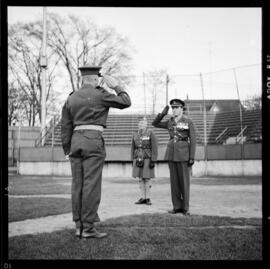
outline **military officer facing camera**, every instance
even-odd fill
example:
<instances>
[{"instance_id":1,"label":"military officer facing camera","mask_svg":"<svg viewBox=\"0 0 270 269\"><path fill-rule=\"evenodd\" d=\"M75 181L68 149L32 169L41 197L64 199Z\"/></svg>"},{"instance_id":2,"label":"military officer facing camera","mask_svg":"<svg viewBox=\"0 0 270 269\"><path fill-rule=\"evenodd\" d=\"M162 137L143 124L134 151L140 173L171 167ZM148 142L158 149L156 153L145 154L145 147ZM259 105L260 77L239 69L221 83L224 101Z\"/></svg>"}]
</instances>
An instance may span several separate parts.
<instances>
[{"instance_id":1,"label":"military officer facing camera","mask_svg":"<svg viewBox=\"0 0 270 269\"><path fill-rule=\"evenodd\" d=\"M190 168L194 164L194 160L196 141L195 130L192 120L183 115L183 111L185 103L179 99L171 99L170 104L172 109L173 115L169 120L163 121L164 116L168 114L169 106L167 105L162 112L158 114L152 123L152 125L159 128L163 128L168 130L170 137L165 154L165 158L168 162L170 174L171 194L173 209L168 212L173 214L180 213L185 215L189 215L189 204L190 182Z\"/></svg>"},{"instance_id":2,"label":"military officer facing camera","mask_svg":"<svg viewBox=\"0 0 270 269\"><path fill-rule=\"evenodd\" d=\"M128 108L131 104L130 97L122 87L118 86L115 80L107 76L103 76L103 83L106 83L108 87L114 89L116 94L110 93L103 88L98 86L101 74L98 72L102 67L85 66L80 68L82 79L82 85L80 89L70 94L65 103L62 110L61 129L61 136L64 153L71 163L72 179L72 208L73 220L76 225L76 236L86 238L102 238L106 236L106 233L101 233L96 230L93 223L99 221L99 217L97 212L101 198L101 190L102 170L106 154L105 149L104 140L102 134L105 127L110 107L121 109Z\"/></svg>"}]
</instances>

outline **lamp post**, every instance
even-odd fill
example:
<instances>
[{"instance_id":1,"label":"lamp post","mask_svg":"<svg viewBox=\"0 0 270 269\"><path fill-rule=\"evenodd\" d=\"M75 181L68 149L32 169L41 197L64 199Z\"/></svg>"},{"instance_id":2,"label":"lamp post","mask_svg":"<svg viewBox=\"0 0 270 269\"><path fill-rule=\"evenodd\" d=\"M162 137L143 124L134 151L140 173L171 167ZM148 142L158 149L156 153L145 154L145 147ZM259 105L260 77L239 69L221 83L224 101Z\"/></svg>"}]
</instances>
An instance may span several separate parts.
<instances>
[{"instance_id":1,"label":"lamp post","mask_svg":"<svg viewBox=\"0 0 270 269\"><path fill-rule=\"evenodd\" d=\"M46 7L43 7L43 32L42 49L42 53L40 61L40 65L42 70L42 82L41 101L41 128L42 142L42 146L44 146L45 140L45 135L46 129L45 131L46 123L46 74L47 62L46 47L47 39L46 41L47 36L46 22Z\"/></svg>"}]
</instances>

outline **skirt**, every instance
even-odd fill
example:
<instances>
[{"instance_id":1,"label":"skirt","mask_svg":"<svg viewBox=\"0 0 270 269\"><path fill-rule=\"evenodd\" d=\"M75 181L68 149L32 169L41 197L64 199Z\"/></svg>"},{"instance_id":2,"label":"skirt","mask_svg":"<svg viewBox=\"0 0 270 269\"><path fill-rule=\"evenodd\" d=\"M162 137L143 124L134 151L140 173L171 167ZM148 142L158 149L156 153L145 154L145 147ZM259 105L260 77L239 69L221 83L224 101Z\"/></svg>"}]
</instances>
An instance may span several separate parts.
<instances>
[{"instance_id":1,"label":"skirt","mask_svg":"<svg viewBox=\"0 0 270 269\"><path fill-rule=\"evenodd\" d=\"M146 178L153 178L155 177L155 173L154 168L150 169L149 167L150 159L145 159L144 162L144 166L142 167L137 167L135 163L136 161L134 158L133 163L132 177L137 178L135 177Z\"/></svg>"}]
</instances>

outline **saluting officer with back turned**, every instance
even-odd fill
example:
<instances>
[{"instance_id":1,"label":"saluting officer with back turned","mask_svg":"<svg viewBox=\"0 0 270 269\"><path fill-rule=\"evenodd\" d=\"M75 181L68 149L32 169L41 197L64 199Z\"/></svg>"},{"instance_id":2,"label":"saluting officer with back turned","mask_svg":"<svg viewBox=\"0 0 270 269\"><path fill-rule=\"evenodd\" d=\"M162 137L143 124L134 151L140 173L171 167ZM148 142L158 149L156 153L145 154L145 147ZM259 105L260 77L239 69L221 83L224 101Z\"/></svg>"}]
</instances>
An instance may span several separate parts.
<instances>
[{"instance_id":1,"label":"saluting officer with back turned","mask_svg":"<svg viewBox=\"0 0 270 269\"><path fill-rule=\"evenodd\" d=\"M195 130L192 120L182 114L185 105L184 101L177 99L172 99L170 102L173 114L174 115L167 120L163 121L161 120L168 114L169 106L167 105L162 112L158 114L152 123L155 127L167 129L169 133L170 139L167 146L164 159L168 161L170 174L171 194L173 209L168 212L173 214L180 213L186 215L190 215L189 210L190 180L190 169L194 163L196 141Z\"/></svg>"},{"instance_id":2,"label":"saluting officer with back turned","mask_svg":"<svg viewBox=\"0 0 270 269\"><path fill-rule=\"evenodd\" d=\"M76 236L86 238L103 238L107 234L99 232L95 229L94 223L99 221L99 217L97 212L101 198L101 190L102 170L106 154L105 149L104 140L102 134L105 127L110 107L121 109L128 108L131 104L130 98L126 91L113 79L107 76L103 76L103 81L109 87L115 90L116 94L110 93L103 88L99 86L99 80L101 75L99 71L101 67L85 66L80 68L82 79L82 87L78 90L72 93L67 99L62 109L61 130L62 145L65 154L70 161L72 174L72 208L73 220L76 225Z\"/></svg>"}]
</instances>

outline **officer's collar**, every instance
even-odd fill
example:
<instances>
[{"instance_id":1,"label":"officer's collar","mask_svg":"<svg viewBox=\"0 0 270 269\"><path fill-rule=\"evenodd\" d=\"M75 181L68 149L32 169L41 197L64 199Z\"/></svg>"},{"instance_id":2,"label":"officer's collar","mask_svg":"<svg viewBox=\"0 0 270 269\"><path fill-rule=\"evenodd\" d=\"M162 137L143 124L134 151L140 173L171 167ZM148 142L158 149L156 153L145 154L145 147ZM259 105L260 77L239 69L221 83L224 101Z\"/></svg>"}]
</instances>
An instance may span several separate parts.
<instances>
[{"instance_id":1,"label":"officer's collar","mask_svg":"<svg viewBox=\"0 0 270 269\"><path fill-rule=\"evenodd\" d=\"M179 118L177 117L173 117L172 115L171 120L177 123L178 121L179 123L179 121L184 119L184 115L182 114L183 115Z\"/></svg>"}]
</instances>

